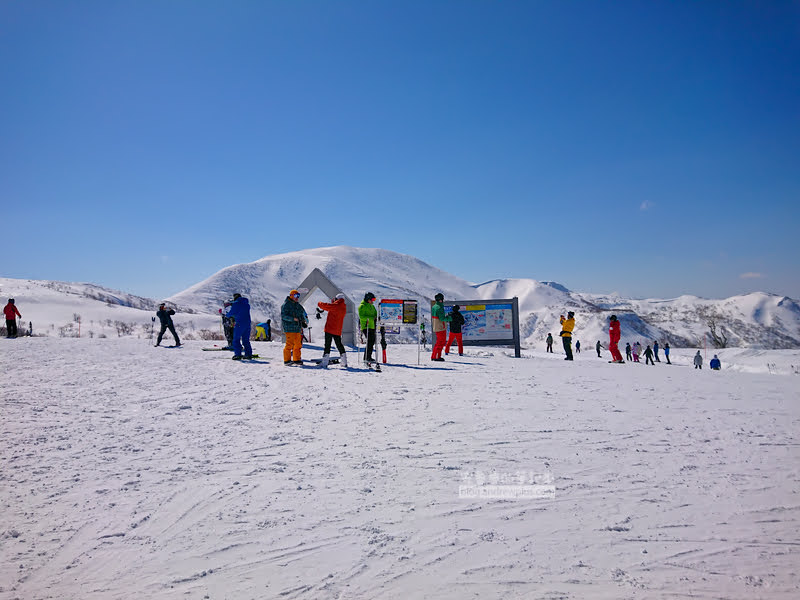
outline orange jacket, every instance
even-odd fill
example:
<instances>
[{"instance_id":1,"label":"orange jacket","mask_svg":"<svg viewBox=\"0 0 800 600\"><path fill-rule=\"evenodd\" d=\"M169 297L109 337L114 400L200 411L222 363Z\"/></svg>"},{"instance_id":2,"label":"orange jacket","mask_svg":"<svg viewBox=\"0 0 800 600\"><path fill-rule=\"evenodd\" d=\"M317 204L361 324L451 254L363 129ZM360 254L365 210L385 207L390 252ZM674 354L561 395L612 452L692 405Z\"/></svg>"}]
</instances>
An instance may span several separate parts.
<instances>
[{"instance_id":1,"label":"orange jacket","mask_svg":"<svg viewBox=\"0 0 800 600\"><path fill-rule=\"evenodd\" d=\"M333 335L341 335L343 326L343 321L347 310L344 298L339 298L330 303L319 302L318 306L322 309L328 312L324 331Z\"/></svg>"}]
</instances>

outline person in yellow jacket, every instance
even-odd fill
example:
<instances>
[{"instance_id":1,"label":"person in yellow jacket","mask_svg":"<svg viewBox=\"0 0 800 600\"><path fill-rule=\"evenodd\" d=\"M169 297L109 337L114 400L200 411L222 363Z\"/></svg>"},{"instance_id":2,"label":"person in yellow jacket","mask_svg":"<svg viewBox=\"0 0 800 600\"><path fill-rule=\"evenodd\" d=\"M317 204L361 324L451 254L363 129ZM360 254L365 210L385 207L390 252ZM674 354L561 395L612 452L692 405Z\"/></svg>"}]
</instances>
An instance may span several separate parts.
<instances>
[{"instance_id":1,"label":"person in yellow jacket","mask_svg":"<svg viewBox=\"0 0 800 600\"><path fill-rule=\"evenodd\" d=\"M560 317L560 321L562 328L560 335L562 337L562 341L566 356L565 360L572 361L573 357L571 344L572 340L572 333L575 326L574 312L569 311L566 319L562 314Z\"/></svg>"}]
</instances>

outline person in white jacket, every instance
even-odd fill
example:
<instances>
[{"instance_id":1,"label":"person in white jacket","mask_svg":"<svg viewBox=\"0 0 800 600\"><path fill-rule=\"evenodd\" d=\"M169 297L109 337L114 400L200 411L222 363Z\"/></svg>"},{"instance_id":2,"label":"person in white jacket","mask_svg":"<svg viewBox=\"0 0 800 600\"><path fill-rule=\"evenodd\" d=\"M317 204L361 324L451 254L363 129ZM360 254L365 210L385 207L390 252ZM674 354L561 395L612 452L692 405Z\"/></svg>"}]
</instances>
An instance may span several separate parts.
<instances>
[{"instance_id":1,"label":"person in white jacket","mask_svg":"<svg viewBox=\"0 0 800 600\"><path fill-rule=\"evenodd\" d=\"M695 356L694 357L694 363L695 369L702 369L703 359L699 350L698 350Z\"/></svg>"}]
</instances>

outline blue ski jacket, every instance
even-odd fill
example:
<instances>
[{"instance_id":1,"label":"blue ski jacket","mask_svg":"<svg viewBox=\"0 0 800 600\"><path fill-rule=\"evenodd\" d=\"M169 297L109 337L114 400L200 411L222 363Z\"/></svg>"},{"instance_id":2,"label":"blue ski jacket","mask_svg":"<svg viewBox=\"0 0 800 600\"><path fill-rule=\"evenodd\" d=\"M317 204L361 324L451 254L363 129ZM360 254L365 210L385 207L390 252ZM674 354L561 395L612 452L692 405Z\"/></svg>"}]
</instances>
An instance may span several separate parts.
<instances>
[{"instance_id":1,"label":"blue ski jacket","mask_svg":"<svg viewBox=\"0 0 800 600\"><path fill-rule=\"evenodd\" d=\"M235 320L235 326L244 326L249 328L251 323L250 308L248 299L244 297L238 297L232 304L227 315L231 318Z\"/></svg>"}]
</instances>

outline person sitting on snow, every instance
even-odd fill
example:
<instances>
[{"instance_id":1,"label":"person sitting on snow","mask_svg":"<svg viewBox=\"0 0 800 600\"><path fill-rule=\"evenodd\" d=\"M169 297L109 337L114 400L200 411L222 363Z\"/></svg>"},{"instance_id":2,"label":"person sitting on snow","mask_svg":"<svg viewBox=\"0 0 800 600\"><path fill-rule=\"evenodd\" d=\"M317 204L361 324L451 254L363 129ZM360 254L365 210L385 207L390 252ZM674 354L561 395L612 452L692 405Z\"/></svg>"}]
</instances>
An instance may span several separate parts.
<instances>
[{"instance_id":1,"label":"person sitting on snow","mask_svg":"<svg viewBox=\"0 0 800 600\"><path fill-rule=\"evenodd\" d=\"M721 363L717 355L714 355L713 359L710 361L709 366L712 370L720 370L721 368Z\"/></svg>"}]
</instances>

